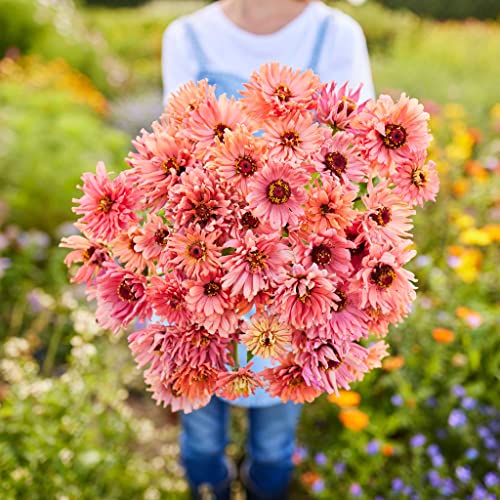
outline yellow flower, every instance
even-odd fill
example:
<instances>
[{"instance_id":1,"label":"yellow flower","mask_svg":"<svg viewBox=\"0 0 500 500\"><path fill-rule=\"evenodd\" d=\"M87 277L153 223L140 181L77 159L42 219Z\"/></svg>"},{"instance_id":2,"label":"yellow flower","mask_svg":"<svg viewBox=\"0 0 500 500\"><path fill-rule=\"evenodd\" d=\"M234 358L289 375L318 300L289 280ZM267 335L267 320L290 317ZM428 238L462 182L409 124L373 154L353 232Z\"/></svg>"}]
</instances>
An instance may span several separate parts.
<instances>
[{"instance_id":1,"label":"yellow flower","mask_svg":"<svg viewBox=\"0 0 500 500\"><path fill-rule=\"evenodd\" d=\"M451 343L454 339L454 334L452 331L445 328L437 327L439 328L435 328L432 332L432 336L437 342L445 344Z\"/></svg>"},{"instance_id":2,"label":"yellow flower","mask_svg":"<svg viewBox=\"0 0 500 500\"><path fill-rule=\"evenodd\" d=\"M462 120L465 116L465 110L463 106L457 103L448 103L443 106L443 113L446 118L450 120Z\"/></svg>"},{"instance_id":3,"label":"yellow flower","mask_svg":"<svg viewBox=\"0 0 500 500\"><path fill-rule=\"evenodd\" d=\"M481 229L469 228L464 231L462 231L459 237L460 242L466 245L486 246L491 244L492 240L488 232Z\"/></svg>"},{"instance_id":4,"label":"yellow flower","mask_svg":"<svg viewBox=\"0 0 500 500\"><path fill-rule=\"evenodd\" d=\"M488 234L492 241L496 242L500 242L500 224L488 224L483 227L482 230Z\"/></svg>"},{"instance_id":5,"label":"yellow flower","mask_svg":"<svg viewBox=\"0 0 500 500\"><path fill-rule=\"evenodd\" d=\"M362 411L356 408L346 408L348 409L341 410L339 414L339 418L341 422L344 426L350 430L357 432L363 429L368 425L369 421L369 416Z\"/></svg>"},{"instance_id":6,"label":"yellow flower","mask_svg":"<svg viewBox=\"0 0 500 500\"><path fill-rule=\"evenodd\" d=\"M475 218L468 214L460 213L453 217L454 222L460 229L464 229L472 227L475 223Z\"/></svg>"},{"instance_id":7,"label":"yellow flower","mask_svg":"<svg viewBox=\"0 0 500 500\"><path fill-rule=\"evenodd\" d=\"M359 406L361 399L360 393L353 391L340 390L338 396L331 394L328 396L328 400L332 403L336 404L342 408Z\"/></svg>"},{"instance_id":8,"label":"yellow flower","mask_svg":"<svg viewBox=\"0 0 500 500\"><path fill-rule=\"evenodd\" d=\"M482 254L479 250L475 249L464 249L464 251L460 257L458 264L454 269L460 278L466 283L470 283L474 282L477 278L480 272L483 258Z\"/></svg>"}]
</instances>

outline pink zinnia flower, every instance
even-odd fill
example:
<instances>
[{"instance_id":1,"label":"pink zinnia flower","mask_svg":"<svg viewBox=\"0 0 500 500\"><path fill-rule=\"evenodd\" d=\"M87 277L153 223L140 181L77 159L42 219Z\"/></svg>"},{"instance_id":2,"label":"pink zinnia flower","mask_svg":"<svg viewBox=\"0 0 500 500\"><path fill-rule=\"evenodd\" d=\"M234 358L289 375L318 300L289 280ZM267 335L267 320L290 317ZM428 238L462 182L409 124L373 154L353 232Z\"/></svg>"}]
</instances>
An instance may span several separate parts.
<instances>
[{"instance_id":1,"label":"pink zinnia flower","mask_svg":"<svg viewBox=\"0 0 500 500\"><path fill-rule=\"evenodd\" d=\"M188 309L186 299L187 289L184 285L184 279L175 271L165 273L164 277L155 276L151 276L150 280L150 284L146 292L148 300L156 314L162 318L167 320L169 324L185 325L191 321L191 313Z\"/></svg>"},{"instance_id":2,"label":"pink zinnia flower","mask_svg":"<svg viewBox=\"0 0 500 500\"><path fill-rule=\"evenodd\" d=\"M355 90L348 88L348 82L339 87L333 82L322 84L320 92L317 98L317 120L327 125L332 128L334 132L341 130L346 130L350 128L350 124L363 107L365 103L358 105L362 84Z\"/></svg>"},{"instance_id":3,"label":"pink zinnia flower","mask_svg":"<svg viewBox=\"0 0 500 500\"><path fill-rule=\"evenodd\" d=\"M266 368L262 373L263 378L268 382L269 386L268 392L273 397L279 396L284 404L289 401L297 403L311 402L321 394L321 391L314 387L307 384L302 374L302 366L295 361L293 356L290 354L279 366L271 368Z\"/></svg>"},{"instance_id":4,"label":"pink zinnia flower","mask_svg":"<svg viewBox=\"0 0 500 500\"><path fill-rule=\"evenodd\" d=\"M82 197L72 201L80 206L73 207L73 212L83 215L78 222L83 225L83 230L95 239L101 239L107 242L111 240L122 231L128 229L129 225L136 223L138 218L135 212L139 207L139 201L141 194L128 183L123 172L113 180L108 177L104 163L98 162L95 175L89 172L82 174L83 186L77 186L85 193Z\"/></svg>"},{"instance_id":5,"label":"pink zinnia flower","mask_svg":"<svg viewBox=\"0 0 500 500\"><path fill-rule=\"evenodd\" d=\"M234 253L221 257L221 261L228 273L223 278L223 288L231 290L231 296L241 294L248 300L252 300L261 290L266 290L274 284L284 270L285 265L291 260L292 254L286 245L280 241L278 235L254 235L251 231L247 231L242 238L227 241L224 247L230 250L234 248Z\"/></svg>"},{"instance_id":6,"label":"pink zinnia flower","mask_svg":"<svg viewBox=\"0 0 500 500\"><path fill-rule=\"evenodd\" d=\"M356 125L364 137L364 148L369 160L376 163L381 174L386 175L390 170L393 163L412 156L415 152L427 149L432 139L428 127L429 115L417 99L411 99L403 93L396 104L389 95L381 95L376 102L369 102L356 121Z\"/></svg>"},{"instance_id":7,"label":"pink zinnia flower","mask_svg":"<svg viewBox=\"0 0 500 500\"><path fill-rule=\"evenodd\" d=\"M352 207L356 195L356 191L347 189L332 180L326 179L322 186L318 186L310 189L309 196L304 208L308 226L310 230L316 232L332 228L336 229L342 234L345 227L351 224L354 220L356 216L356 212Z\"/></svg>"},{"instance_id":8,"label":"pink zinnia flower","mask_svg":"<svg viewBox=\"0 0 500 500\"><path fill-rule=\"evenodd\" d=\"M75 263L82 263L76 274L71 278L71 282L80 283L90 283L94 277L100 273L102 268L102 264L110 259L109 252L107 247L97 242L92 241L83 236L75 235L61 239L60 247L74 249L64 258L64 263L69 267Z\"/></svg>"},{"instance_id":9,"label":"pink zinnia flower","mask_svg":"<svg viewBox=\"0 0 500 500\"><path fill-rule=\"evenodd\" d=\"M350 274L352 270L350 249L355 248L354 244L342 236L334 229L328 229L317 233L313 233L308 237L307 244L300 242L294 246L294 252L296 257L296 261L305 268L309 268L312 264L316 264L319 269L326 269L328 273L343 279L347 278Z\"/></svg>"},{"instance_id":10,"label":"pink zinnia flower","mask_svg":"<svg viewBox=\"0 0 500 500\"><path fill-rule=\"evenodd\" d=\"M144 276L135 274L130 271L123 269L113 262L108 262L103 265L105 271L98 276L96 293L97 301L97 309L96 313L97 321L102 328L111 330L115 334L119 332L120 328L124 327L134 319L144 320L148 318L151 313L151 305L146 299L146 280Z\"/></svg>"},{"instance_id":11,"label":"pink zinnia flower","mask_svg":"<svg viewBox=\"0 0 500 500\"><path fill-rule=\"evenodd\" d=\"M383 365L381 361L389 354L389 345L383 341L379 341L375 343L368 346L368 355L366 359L366 363L369 369L379 368Z\"/></svg>"},{"instance_id":12,"label":"pink zinnia flower","mask_svg":"<svg viewBox=\"0 0 500 500\"><path fill-rule=\"evenodd\" d=\"M330 177L344 184L348 184L351 182L364 182L369 171L369 165L363 157L360 149L355 141L355 135L345 132L338 132L332 137L325 140L321 146L315 158L318 169L321 173L323 178Z\"/></svg>"},{"instance_id":13,"label":"pink zinnia flower","mask_svg":"<svg viewBox=\"0 0 500 500\"><path fill-rule=\"evenodd\" d=\"M170 230L162 217L151 213L149 213L141 232L134 236L134 247L135 251L140 252L147 261L158 260L165 249L170 235Z\"/></svg>"},{"instance_id":14,"label":"pink zinnia flower","mask_svg":"<svg viewBox=\"0 0 500 500\"><path fill-rule=\"evenodd\" d=\"M254 314L251 318L245 334L239 336L240 341L250 349L253 354L266 358L270 357L278 359L284 356L290 348L291 335L288 325L283 323L274 315L264 313L259 315Z\"/></svg>"},{"instance_id":15,"label":"pink zinnia flower","mask_svg":"<svg viewBox=\"0 0 500 500\"><path fill-rule=\"evenodd\" d=\"M404 201L411 205L418 205L423 206L425 201L435 201L439 188L439 179L435 162L432 160L425 164L426 156L425 151L419 151L415 155L403 160L397 164L391 176L391 180L395 185L394 192L398 194Z\"/></svg>"},{"instance_id":16,"label":"pink zinnia flower","mask_svg":"<svg viewBox=\"0 0 500 500\"><path fill-rule=\"evenodd\" d=\"M310 114L302 114L300 112L276 119L266 120L263 125L265 132L262 138L267 141L269 149L269 158L277 162L290 162L299 163L307 160L318 150L324 139L321 130Z\"/></svg>"},{"instance_id":17,"label":"pink zinnia flower","mask_svg":"<svg viewBox=\"0 0 500 500\"><path fill-rule=\"evenodd\" d=\"M307 328L323 324L330 311L330 306L334 299L334 285L326 270L321 270L314 264L307 269L300 265L294 265L278 286L275 293L275 298L271 309L280 315L280 319L296 328Z\"/></svg>"},{"instance_id":18,"label":"pink zinnia flower","mask_svg":"<svg viewBox=\"0 0 500 500\"><path fill-rule=\"evenodd\" d=\"M273 229L281 229L287 224L295 226L303 215L302 204L305 200L305 191L304 186L308 180L308 176L303 171L288 164L270 161L267 166L254 176L249 185L249 192L247 200L254 215L268 222Z\"/></svg>"},{"instance_id":19,"label":"pink zinnia flower","mask_svg":"<svg viewBox=\"0 0 500 500\"><path fill-rule=\"evenodd\" d=\"M207 398L213 394L217 383L218 375L219 371L208 364L196 365L194 366L189 363L185 363L177 368L170 378L172 385L172 389L185 396L193 403Z\"/></svg>"},{"instance_id":20,"label":"pink zinnia flower","mask_svg":"<svg viewBox=\"0 0 500 500\"><path fill-rule=\"evenodd\" d=\"M219 235L217 232L208 233L197 226L188 228L184 233L176 233L171 236L167 245L167 250L172 253L167 265L173 268L178 266L185 272L187 276L195 278L215 272L220 268L221 264L219 260L221 254L221 250L215 243Z\"/></svg>"},{"instance_id":21,"label":"pink zinnia flower","mask_svg":"<svg viewBox=\"0 0 500 500\"><path fill-rule=\"evenodd\" d=\"M225 179L233 186L237 193L239 198L243 201L248 193L248 182L256 173L262 169L267 155L267 147L265 141L254 136L250 133L245 125L240 125L233 131L226 131L224 142L220 142L213 147L213 158L206 168L214 168Z\"/></svg>"},{"instance_id":22,"label":"pink zinnia flower","mask_svg":"<svg viewBox=\"0 0 500 500\"><path fill-rule=\"evenodd\" d=\"M134 226L118 235L111 243L113 250L113 254L116 259L128 269L136 273L141 273L146 267L147 263L142 253L136 249L135 240L136 237L142 235L142 229L138 226Z\"/></svg>"},{"instance_id":23,"label":"pink zinnia flower","mask_svg":"<svg viewBox=\"0 0 500 500\"><path fill-rule=\"evenodd\" d=\"M368 191L367 195L362 196L362 200L366 208L363 221L366 237L372 244L382 244L387 242L391 242L396 245L400 243L401 238L411 238L410 230L413 226L411 218L416 212L396 194L388 187L390 180L385 180L375 186L370 182L367 187Z\"/></svg>"},{"instance_id":24,"label":"pink zinnia flower","mask_svg":"<svg viewBox=\"0 0 500 500\"><path fill-rule=\"evenodd\" d=\"M253 362L251 362L244 367L240 367L237 371L226 372L220 371L216 387L217 394L223 398L231 401L241 397L245 398L255 394L256 389L263 386L263 383L251 369Z\"/></svg>"},{"instance_id":25,"label":"pink zinnia flower","mask_svg":"<svg viewBox=\"0 0 500 500\"><path fill-rule=\"evenodd\" d=\"M131 333L127 338L129 347L133 355L138 368L143 368L147 365L151 365L156 369L161 367L157 364L163 366L162 356L165 352L165 338L170 336L167 332L174 328L159 324L150 324L145 328Z\"/></svg>"},{"instance_id":26,"label":"pink zinnia flower","mask_svg":"<svg viewBox=\"0 0 500 500\"><path fill-rule=\"evenodd\" d=\"M313 97L319 88L319 78L312 70L302 71L298 70L294 71L291 67L281 66L277 63L269 63L260 67L259 71L253 71L248 83L244 83L245 90L240 92L243 96L243 101L246 111L257 117L265 119L269 116L281 117L295 111L304 111L312 108L314 104Z\"/></svg>"}]
</instances>

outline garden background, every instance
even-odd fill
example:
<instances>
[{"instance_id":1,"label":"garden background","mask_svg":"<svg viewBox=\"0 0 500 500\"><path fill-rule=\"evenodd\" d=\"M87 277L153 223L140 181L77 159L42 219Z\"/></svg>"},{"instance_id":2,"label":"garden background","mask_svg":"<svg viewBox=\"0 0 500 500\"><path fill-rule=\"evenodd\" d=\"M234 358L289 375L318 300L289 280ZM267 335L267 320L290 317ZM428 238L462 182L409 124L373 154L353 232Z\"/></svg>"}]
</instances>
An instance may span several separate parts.
<instances>
[{"instance_id":1,"label":"garden background","mask_svg":"<svg viewBox=\"0 0 500 500\"><path fill-rule=\"evenodd\" d=\"M196 1L80 0L0 0L0 483L1 499L187 499L186 486L177 459L177 417L153 404L128 351L125 334L115 337L98 329L80 288L68 285L68 273L62 261L67 251L57 248L60 237L71 233L71 202L81 175L102 159L115 172L122 170L131 139L161 113L160 57L162 32L171 20L204 4ZM423 100L432 117L433 142L430 153L440 171L441 189L437 202L420 211L414 222L418 257L409 265L419 279L418 299L408 320L388 336L393 352L378 370L338 398L324 396L304 409L299 431L299 445L294 456L297 467L292 498L497 498L499 491L500 250L500 8L497 0L439 2L408 0L331 2L360 21L367 37L377 92L398 96L402 90ZM244 412L237 410L233 415L231 455L240 460L245 428Z\"/></svg>"}]
</instances>

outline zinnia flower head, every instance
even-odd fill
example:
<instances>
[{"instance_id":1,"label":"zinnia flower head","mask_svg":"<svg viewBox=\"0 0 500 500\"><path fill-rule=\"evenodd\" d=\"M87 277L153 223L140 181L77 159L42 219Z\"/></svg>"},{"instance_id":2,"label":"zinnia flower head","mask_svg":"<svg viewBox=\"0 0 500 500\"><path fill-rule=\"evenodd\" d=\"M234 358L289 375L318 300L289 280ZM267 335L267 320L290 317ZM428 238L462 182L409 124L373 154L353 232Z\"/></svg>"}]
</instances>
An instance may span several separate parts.
<instances>
[{"instance_id":1,"label":"zinnia flower head","mask_svg":"<svg viewBox=\"0 0 500 500\"><path fill-rule=\"evenodd\" d=\"M253 362L249 362L245 367L240 367L237 371L219 372L219 376L216 387L217 394L221 397L231 401L241 397L245 398L255 394L256 389L263 386L263 383L251 369Z\"/></svg>"}]
</instances>

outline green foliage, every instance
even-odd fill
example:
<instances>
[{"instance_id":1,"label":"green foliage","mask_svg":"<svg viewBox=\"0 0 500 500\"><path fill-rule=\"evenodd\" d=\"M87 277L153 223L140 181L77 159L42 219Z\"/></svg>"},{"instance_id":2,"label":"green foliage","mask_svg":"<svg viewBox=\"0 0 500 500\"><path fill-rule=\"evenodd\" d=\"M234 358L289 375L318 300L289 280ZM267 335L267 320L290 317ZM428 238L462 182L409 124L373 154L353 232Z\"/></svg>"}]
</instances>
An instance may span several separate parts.
<instances>
[{"instance_id":1,"label":"green foliage","mask_svg":"<svg viewBox=\"0 0 500 500\"><path fill-rule=\"evenodd\" d=\"M76 187L83 172L94 169L97 161L102 160L115 167L122 164L128 145L127 138L102 122L98 115L86 106L74 102L73 98L64 92L52 88L39 93L17 84L5 82L0 84L0 117L5 131L0 138L0 176L2 180L0 187L0 197L9 205L9 220L25 228L35 227L53 234L59 225L73 218L71 211L71 198L81 196Z\"/></svg>"},{"instance_id":2,"label":"green foliage","mask_svg":"<svg viewBox=\"0 0 500 500\"><path fill-rule=\"evenodd\" d=\"M464 19L468 18L489 19L495 19L499 17L500 13L499 5L497 0L476 0L472 1L468 0L439 1L433 0L376 0L389 8L404 9L408 9L419 15L441 19Z\"/></svg>"}]
</instances>

